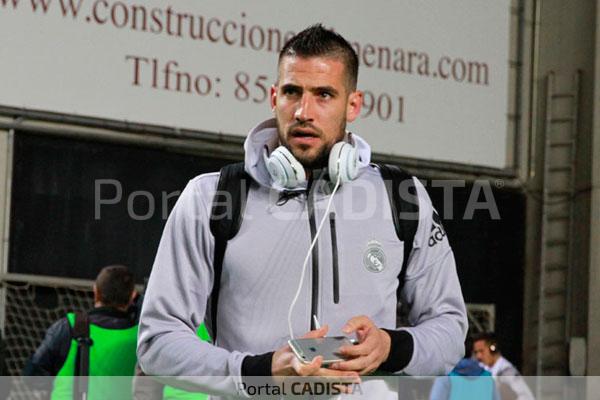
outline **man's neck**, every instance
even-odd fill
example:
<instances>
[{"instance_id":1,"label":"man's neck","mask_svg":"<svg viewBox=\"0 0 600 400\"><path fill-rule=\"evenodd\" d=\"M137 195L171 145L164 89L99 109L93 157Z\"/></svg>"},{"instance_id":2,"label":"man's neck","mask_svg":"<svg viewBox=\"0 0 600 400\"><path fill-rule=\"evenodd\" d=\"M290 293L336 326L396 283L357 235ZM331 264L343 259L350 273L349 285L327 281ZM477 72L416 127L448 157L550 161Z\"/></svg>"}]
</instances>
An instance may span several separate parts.
<instances>
[{"instance_id":1,"label":"man's neck","mask_svg":"<svg viewBox=\"0 0 600 400\"><path fill-rule=\"evenodd\" d=\"M500 360L502 356L500 355L496 355L493 360L492 365L491 363L490 368L493 368Z\"/></svg>"},{"instance_id":2,"label":"man's neck","mask_svg":"<svg viewBox=\"0 0 600 400\"><path fill-rule=\"evenodd\" d=\"M106 308L104 307L112 308L119 311L125 312L127 311L129 307L128 305L124 306L108 306L101 302L95 302L94 307L97 308Z\"/></svg>"}]
</instances>

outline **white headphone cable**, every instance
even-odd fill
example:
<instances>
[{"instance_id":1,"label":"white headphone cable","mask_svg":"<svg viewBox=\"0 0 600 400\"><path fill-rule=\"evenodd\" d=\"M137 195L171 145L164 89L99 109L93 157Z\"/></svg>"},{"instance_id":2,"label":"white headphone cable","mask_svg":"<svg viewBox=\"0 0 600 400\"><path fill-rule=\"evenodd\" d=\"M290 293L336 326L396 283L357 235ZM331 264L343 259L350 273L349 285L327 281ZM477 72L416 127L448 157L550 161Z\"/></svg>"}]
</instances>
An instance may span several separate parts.
<instances>
[{"instance_id":1,"label":"white headphone cable","mask_svg":"<svg viewBox=\"0 0 600 400\"><path fill-rule=\"evenodd\" d=\"M295 339L294 338L291 319L293 309L299 297L302 288L302 284L304 279L307 264L313 249L320 234L321 230L328 215L331 207L334 196L340 185L341 181L341 174L338 173L338 177L336 183L332 192L322 219L320 223L314 238L308 251L303 264L302 269L299 285L296 292L295 296L290 306L288 314L288 326L291 340ZM339 158L338 160L338 169L339 167ZM307 196L311 195L307 192Z\"/></svg>"}]
</instances>

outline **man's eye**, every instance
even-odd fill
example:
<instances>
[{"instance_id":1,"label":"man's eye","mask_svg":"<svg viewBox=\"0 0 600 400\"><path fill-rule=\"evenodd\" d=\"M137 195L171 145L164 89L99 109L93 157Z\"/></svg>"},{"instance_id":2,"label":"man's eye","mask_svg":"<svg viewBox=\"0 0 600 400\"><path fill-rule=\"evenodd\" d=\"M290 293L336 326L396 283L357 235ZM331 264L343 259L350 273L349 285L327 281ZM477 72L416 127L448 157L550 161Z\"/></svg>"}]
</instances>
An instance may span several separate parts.
<instances>
[{"instance_id":1,"label":"man's eye","mask_svg":"<svg viewBox=\"0 0 600 400\"><path fill-rule=\"evenodd\" d=\"M328 92L321 92L320 95L321 98L328 99L332 97L332 94Z\"/></svg>"},{"instance_id":2,"label":"man's eye","mask_svg":"<svg viewBox=\"0 0 600 400\"><path fill-rule=\"evenodd\" d=\"M286 87L284 88L283 89L283 94L288 95L295 95L299 92L297 88Z\"/></svg>"}]
</instances>

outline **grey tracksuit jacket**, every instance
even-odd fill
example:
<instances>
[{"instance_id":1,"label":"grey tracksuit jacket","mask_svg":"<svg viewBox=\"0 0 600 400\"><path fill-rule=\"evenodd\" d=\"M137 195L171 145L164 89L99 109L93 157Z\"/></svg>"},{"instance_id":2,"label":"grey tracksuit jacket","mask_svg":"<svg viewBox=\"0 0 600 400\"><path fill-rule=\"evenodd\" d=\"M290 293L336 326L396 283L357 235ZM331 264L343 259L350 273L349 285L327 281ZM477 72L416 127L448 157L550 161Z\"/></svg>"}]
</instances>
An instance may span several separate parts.
<instances>
[{"instance_id":1,"label":"grey tracksuit jacket","mask_svg":"<svg viewBox=\"0 0 600 400\"><path fill-rule=\"evenodd\" d=\"M277 133L274 119L260 124L250 132L245 143L245 168L254 181L250 188L243 221L239 232L228 244L223 264L217 320L218 334L216 345L200 341L194 332L209 313L207 303L213 284L213 261L214 241L208 222L219 173L205 174L192 179L183 191L166 224L153 267L143 305L139 329L138 354L141 365L146 374L176 376L214 376L199 383L200 387L212 392L237 393L243 359L247 356L273 351L285 345L290 336L287 322L288 310L299 284L302 266L312 239L310 225L317 226L323 217L329 196L317 187L307 195L305 188L299 188L300 194L281 201L281 189L274 185L264 165L263 156L265 146L271 149L277 146ZM311 314L315 311L320 322L330 326L329 335L339 333L346 322L354 316L367 315L379 328L396 329L396 313L398 301L409 306L409 326L399 328L409 333L413 343L412 356L403 371L410 375L435 375L447 373L462 358L467 327L466 313L452 251L447 239L434 219L434 209L422 184L415 180L419 202L419 223L401 297L397 299L396 291L403 258L403 244L396 236L387 193L378 169L370 165L370 147L360 137L352 135L360 156L360 172L358 178L341 186L335 195L332 207L317 242L317 257L309 261L301 292L292 315L293 334L299 337L311 329ZM311 223L308 209L315 208Z\"/></svg>"}]
</instances>

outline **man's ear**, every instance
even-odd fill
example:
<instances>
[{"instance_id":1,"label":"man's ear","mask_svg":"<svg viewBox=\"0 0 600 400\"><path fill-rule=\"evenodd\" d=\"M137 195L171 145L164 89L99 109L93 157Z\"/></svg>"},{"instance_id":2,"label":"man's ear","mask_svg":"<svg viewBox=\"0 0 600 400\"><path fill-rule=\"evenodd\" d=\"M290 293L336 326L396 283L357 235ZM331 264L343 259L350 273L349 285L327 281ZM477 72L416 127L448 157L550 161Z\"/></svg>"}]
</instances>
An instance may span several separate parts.
<instances>
[{"instance_id":1,"label":"man's ear","mask_svg":"<svg viewBox=\"0 0 600 400\"><path fill-rule=\"evenodd\" d=\"M101 301L100 293L95 283L93 286L94 302L96 303Z\"/></svg>"},{"instance_id":2,"label":"man's ear","mask_svg":"<svg viewBox=\"0 0 600 400\"><path fill-rule=\"evenodd\" d=\"M272 85L270 89L270 105L273 113L275 110L277 98L277 87L276 85Z\"/></svg>"},{"instance_id":3,"label":"man's ear","mask_svg":"<svg viewBox=\"0 0 600 400\"><path fill-rule=\"evenodd\" d=\"M138 295L138 294L137 290L134 289L131 294L129 301L129 305L133 304L134 301Z\"/></svg>"},{"instance_id":4,"label":"man's ear","mask_svg":"<svg viewBox=\"0 0 600 400\"><path fill-rule=\"evenodd\" d=\"M363 95L362 91L357 90L353 92L348 96L346 115L347 122L353 122L360 114L362 108L363 100Z\"/></svg>"}]
</instances>

